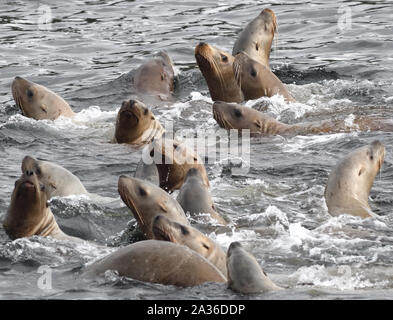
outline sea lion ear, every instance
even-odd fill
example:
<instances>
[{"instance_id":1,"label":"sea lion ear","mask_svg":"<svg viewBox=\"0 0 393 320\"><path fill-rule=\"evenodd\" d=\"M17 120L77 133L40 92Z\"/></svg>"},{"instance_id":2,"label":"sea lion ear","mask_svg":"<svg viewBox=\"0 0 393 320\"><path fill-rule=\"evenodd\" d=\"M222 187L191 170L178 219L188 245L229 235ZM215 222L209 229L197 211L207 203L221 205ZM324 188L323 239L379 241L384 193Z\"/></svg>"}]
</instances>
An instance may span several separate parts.
<instances>
[{"instance_id":1,"label":"sea lion ear","mask_svg":"<svg viewBox=\"0 0 393 320\"><path fill-rule=\"evenodd\" d=\"M47 108L43 103L41 106L40 104L40 109L46 113L47 113Z\"/></svg>"},{"instance_id":2,"label":"sea lion ear","mask_svg":"<svg viewBox=\"0 0 393 320\"><path fill-rule=\"evenodd\" d=\"M361 167L358 173L358 177L359 176L364 173L365 169L364 167Z\"/></svg>"},{"instance_id":3,"label":"sea lion ear","mask_svg":"<svg viewBox=\"0 0 393 320\"><path fill-rule=\"evenodd\" d=\"M252 122L259 128L257 129L262 129L262 121L260 119L256 119Z\"/></svg>"},{"instance_id":4,"label":"sea lion ear","mask_svg":"<svg viewBox=\"0 0 393 320\"><path fill-rule=\"evenodd\" d=\"M164 204L160 203L159 205L160 209L162 209L163 212L168 212L167 208Z\"/></svg>"}]
</instances>

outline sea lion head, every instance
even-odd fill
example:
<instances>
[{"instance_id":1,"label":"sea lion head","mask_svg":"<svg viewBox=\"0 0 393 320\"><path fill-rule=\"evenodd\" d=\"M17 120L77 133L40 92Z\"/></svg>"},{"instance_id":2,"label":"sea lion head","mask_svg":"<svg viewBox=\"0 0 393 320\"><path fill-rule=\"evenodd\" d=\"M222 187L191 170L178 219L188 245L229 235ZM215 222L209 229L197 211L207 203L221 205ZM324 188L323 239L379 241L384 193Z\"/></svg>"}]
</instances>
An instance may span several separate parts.
<instances>
[{"instance_id":1,"label":"sea lion head","mask_svg":"<svg viewBox=\"0 0 393 320\"><path fill-rule=\"evenodd\" d=\"M215 249L215 246L209 238L204 235L204 234L193 228L171 220L162 215L157 215L154 220L152 228L155 239L160 240L168 241L179 244L184 245L197 252L206 258L212 255Z\"/></svg>"},{"instance_id":2,"label":"sea lion head","mask_svg":"<svg viewBox=\"0 0 393 320\"><path fill-rule=\"evenodd\" d=\"M174 90L174 74L173 63L171 59L167 53L161 50L151 61L141 65L137 70L133 78L133 82L135 87L139 92L148 94L157 95L163 100L169 99Z\"/></svg>"},{"instance_id":3,"label":"sea lion head","mask_svg":"<svg viewBox=\"0 0 393 320\"><path fill-rule=\"evenodd\" d=\"M227 129L235 129L240 130L245 129L249 129L252 134L254 132L259 133L262 131L263 122L260 115L258 111L251 108L245 107L238 104L228 103L217 101L213 104L213 114L214 118L221 127Z\"/></svg>"},{"instance_id":4,"label":"sea lion head","mask_svg":"<svg viewBox=\"0 0 393 320\"><path fill-rule=\"evenodd\" d=\"M196 61L207 83L212 100L214 101L218 100L232 102L239 102L243 101L243 96L235 80L233 72L233 67L234 57L227 52L218 49L206 43L200 42L195 49L195 55Z\"/></svg>"},{"instance_id":5,"label":"sea lion head","mask_svg":"<svg viewBox=\"0 0 393 320\"><path fill-rule=\"evenodd\" d=\"M118 143L133 143L138 144L143 136L145 141L140 142L150 142L146 137L150 137L153 138L157 131L162 131L163 129L149 108L144 105L143 103L136 100L131 100L123 102L118 114L116 122L115 137Z\"/></svg>"},{"instance_id":6,"label":"sea lion head","mask_svg":"<svg viewBox=\"0 0 393 320\"><path fill-rule=\"evenodd\" d=\"M26 170L15 183L15 187L11 196L11 201L4 224L4 228L11 239L34 235L37 231L39 229L40 223L43 219L48 206L47 201L47 197L45 191L45 186L39 182L37 175L31 170Z\"/></svg>"},{"instance_id":7,"label":"sea lion head","mask_svg":"<svg viewBox=\"0 0 393 320\"><path fill-rule=\"evenodd\" d=\"M54 120L61 114L69 116L73 113L68 104L59 96L47 88L43 86L27 80L18 76L13 80L11 88L14 100L17 106L20 108L23 115L37 120L46 119Z\"/></svg>"}]
</instances>

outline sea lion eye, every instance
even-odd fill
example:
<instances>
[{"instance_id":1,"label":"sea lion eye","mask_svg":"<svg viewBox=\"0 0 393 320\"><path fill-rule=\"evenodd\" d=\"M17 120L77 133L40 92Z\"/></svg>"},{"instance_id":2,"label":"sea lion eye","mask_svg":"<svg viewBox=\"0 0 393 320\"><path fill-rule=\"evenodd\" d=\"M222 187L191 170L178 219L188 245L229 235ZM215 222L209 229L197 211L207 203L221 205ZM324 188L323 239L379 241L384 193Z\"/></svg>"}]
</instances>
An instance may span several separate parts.
<instances>
[{"instance_id":1,"label":"sea lion eye","mask_svg":"<svg viewBox=\"0 0 393 320\"><path fill-rule=\"evenodd\" d=\"M252 68L250 73L252 77L256 77L257 75L257 73L255 69L253 68Z\"/></svg>"},{"instance_id":2,"label":"sea lion eye","mask_svg":"<svg viewBox=\"0 0 393 320\"><path fill-rule=\"evenodd\" d=\"M147 115L149 110L146 108L144 110L144 115Z\"/></svg>"},{"instance_id":3,"label":"sea lion eye","mask_svg":"<svg viewBox=\"0 0 393 320\"><path fill-rule=\"evenodd\" d=\"M29 88L27 91L27 95L30 99L31 98L34 96L33 90L32 92Z\"/></svg>"},{"instance_id":4,"label":"sea lion eye","mask_svg":"<svg viewBox=\"0 0 393 320\"><path fill-rule=\"evenodd\" d=\"M188 235L189 233L189 232L186 227L182 226L181 227L181 231L183 235Z\"/></svg>"},{"instance_id":5,"label":"sea lion eye","mask_svg":"<svg viewBox=\"0 0 393 320\"><path fill-rule=\"evenodd\" d=\"M221 58L223 62L227 62L228 61L228 57L225 55L221 55Z\"/></svg>"},{"instance_id":6,"label":"sea lion eye","mask_svg":"<svg viewBox=\"0 0 393 320\"><path fill-rule=\"evenodd\" d=\"M139 191L140 195L142 196L146 196L147 194L146 190L141 187L140 186Z\"/></svg>"},{"instance_id":7,"label":"sea lion eye","mask_svg":"<svg viewBox=\"0 0 393 320\"><path fill-rule=\"evenodd\" d=\"M240 110L236 109L235 109L234 113L236 117L242 117L242 114Z\"/></svg>"}]
</instances>

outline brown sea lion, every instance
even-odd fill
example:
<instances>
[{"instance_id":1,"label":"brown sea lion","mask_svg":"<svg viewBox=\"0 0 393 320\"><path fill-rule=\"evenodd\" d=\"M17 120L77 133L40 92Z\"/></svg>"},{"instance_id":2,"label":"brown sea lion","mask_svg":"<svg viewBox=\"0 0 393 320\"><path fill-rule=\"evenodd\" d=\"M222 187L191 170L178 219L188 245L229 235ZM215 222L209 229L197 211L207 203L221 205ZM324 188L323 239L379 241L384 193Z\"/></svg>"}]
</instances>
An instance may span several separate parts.
<instances>
[{"instance_id":1,"label":"brown sea lion","mask_svg":"<svg viewBox=\"0 0 393 320\"><path fill-rule=\"evenodd\" d=\"M375 141L370 144L356 149L339 161L329 175L324 194L325 200L328 208L328 212L333 216L344 214L349 214L365 218L375 216L368 203L369 194L375 178L381 167L384 161L385 149L384 145L379 141Z\"/></svg>"},{"instance_id":2,"label":"brown sea lion","mask_svg":"<svg viewBox=\"0 0 393 320\"><path fill-rule=\"evenodd\" d=\"M145 106L142 102L135 100L130 100L128 101L123 101L122 105L117 116L115 132L115 138L118 143L126 143L139 146L149 143L155 138L160 138L165 131L158 120L156 119L151 110Z\"/></svg>"},{"instance_id":3,"label":"brown sea lion","mask_svg":"<svg viewBox=\"0 0 393 320\"><path fill-rule=\"evenodd\" d=\"M17 76L12 83L12 93L16 104L21 110L23 115L37 120L47 119L54 120L60 116L71 117L75 115L68 103L61 97L45 87Z\"/></svg>"},{"instance_id":4,"label":"brown sea lion","mask_svg":"<svg viewBox=\"0 0 393 320\"><path fill-rule=\"evenodd\" d=\"M213 104L213 115L219 126L225 129L236 129L240 131L246 129L250 130L251 136L264 135L286 135L288 136L327 133L350 132L355 130L364 131L393 131L393 127L392 123L386 122L382 119L377 119L361 116L357 117L353 120L353 124L349 124L344 120L330 120L319 122L309 122L293 124L285 124L257 110L248 107L233 103L219 102L218 101Z\"/></svg>"},{"instance_id":5,"label":"brown sea lion","mask_svg":"<svg viewBox=\"0 0 393 320\"><path fill-rule=\"evenodd\" d=\"M236 80L244 96L245 101L259 98L264 96L271 97L277 94L282 95L286 102L294 102L295 100L288 91L286 87L270 69L264 65L252 59L246 53L242 52L236 55L233 64L233 71Z\"/></svg>"},{"instance_id":6,"label":"brown sea lion","mask_svg":"<svg viewBox=\"0 0 393 320\"><path fill-rule=\"evenodd\" d=\"M244 98L239 86L234 77L233 68L234 57L230 54L224 51L218 49L206 43L199 43L195 49L195 55L196 61L207 83L211 97L213 101L217 100L231 102L242 102Z\"/></svg>"},{"instance_id":7,"label":"brown sea lion","mask_svg":"<svg viewBox=\"0 0 393 320\"><path fill-rule=\"evenodd\" d=\"M276 285L266 274L260 266L255 257L244 249L239 242L232 242L228 248L227 257L228 283L228 287L237 292L246 294L261 293L274 290L281 290L282 288Z\"/></svg>"},{"instance_id":8,"label":"brown sea lion","mask_svg":"<svg viewBox=\"0 0 393 320\"><path fill-rule=\"evenodd\" d=\"M198 230L189 225L185 225L177 222L172 221L164 216L159 215L154 219L152 228L155 239L160 240L168 241L184 245L197 252L217 267L225 276L227 275L226 262L226 253L221 248L221 247L208 237Z\"/></svg>"},{"instance_id":9,"label":"brown sea lion","mask_svg":"<svg viewBox=\"0 0 393 320\"><path fill-rule=\"evenodd\" d=\"M277 23L275 13L270 9L266 8L242 30L234 44L232 54L234 56L242 51L248 54L253 59L267 67L269 67L269 60L271 47L274 36L277 29Z\"/></svg>"},{"instance_id":10,"label":"brown sea lion","mask_svg":"<svg viewBox=\"0 0 393 320\"><path fill-rule=\"evenodd\" d=\"M47 199L57 196L63 197L76 194L88 194L87 191L79 179L79 178L63 167L57 164L47 161L38 160L30 156L24 156L21 167L22 173L29 172L34 172L39 180L44 185L44 191L47 195Z\"/></svg>"},{"instance_id":11,"label":"brown sea lion","mask_svg":"<svg viewBox=\"0 0 393 320\"><path fill-rule=\"evenodd\" d=\"M214 220L220 224L227 225L226 221L216 212L213 201L208 188L205 184L203 180L200 172L195 168L191 168L187 173L185 180L181 188L177 197L177 200L182 207L184 211L190 213L191 216L199 216L202 214L208 214L210 219Z\"/></svg>"},{"instance_id":12,"label":"brown sea lion","mask_svg":"<svg viewBox=\"0 0 393 320\"><path fill-rule=\"evenodd\" d=\"M166 241L150 240L145 240L134 243L120 249L87 267L82 276L86 278L92 278L103 273L108 270L113 270L117 271L119 275L129 277L140 281L185 287L196 286L208 282L217 282L221 283L226 282L226 277L211 263L196 252L185 246Z\"/></svg>"},{"instance_id":13,"label":"brown sea lion","mask_svg":"<svg viewBox=\"0 0 393 320\"><path fill-rule=\"evenodd\" d=\"M139 227L148 240L153 238L152 225L155 217L160 214L165 216L176 222L188 225L189 223L183 210L176 200L171 197L167 192L149 182L138 179L139 178L129 177L123 175L119 177L118 184L118 191L123 201L132 212L137 222Z\"/></svg>"},{"instance_id":14,"label":"brown sea lion","mask_svg":"<svg viewBox=\"0 0 393 320\"><path fill-rule=\"evenodd\" d=\"M6 232L11 239L15 239L25 237L29 237L34 235L47 237L48 236L62 240L84 241L81 239L69 236L63 233L60 229L51 210L48 205L45 187L39 180L34 171L26 170L22 175L15 183L15 187L11 197L11 201L3 225Z\"/></svg>"},{"instance_id":15,"label":"brown sea lion","mask_svg":"<svg viewBox=\"0 0 393 320\"><path fill-rule=\"evenodd\" d=\"M168 138L164 138L153 141L149 148L149 155L157 166L160 178L160 187L167 191L172 191L178 189L180 189L183 184L184 180L189 169L195 168L199 171L206 186L209 186L209 181L204 164L198 154L184 142L177 139L173 140Z\"/></svg>"},{"instance_id":16,"label":"brown sea lion","mask_svg":"<svg viewBox=\"0 0 393 320\"><path fill-rule=\"evenodd\" d=\"M141 65L135 72L133 76L133 85L137 92L142 94L158 96L161 100L167 100L171 98L174 88L174 72L172 60L166 52L160 51L155 58Z\"/></svg>"}]
</instances>

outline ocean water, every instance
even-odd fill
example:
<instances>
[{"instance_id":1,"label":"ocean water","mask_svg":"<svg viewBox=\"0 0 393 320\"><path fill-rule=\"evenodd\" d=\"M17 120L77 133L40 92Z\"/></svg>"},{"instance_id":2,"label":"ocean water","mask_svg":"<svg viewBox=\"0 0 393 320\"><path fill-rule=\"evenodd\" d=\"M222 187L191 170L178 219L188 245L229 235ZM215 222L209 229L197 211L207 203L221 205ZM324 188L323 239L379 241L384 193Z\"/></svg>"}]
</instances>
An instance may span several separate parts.
<instances>
[{"instance_id":1,"label":"ocean water","mask_svg":"<svg viewBox=\"0 0 393 320\"><path fill-rule=\"evenodd\" d=\"M342 118L350 122L354 115L380 116L388 119L393 117L393 26L391 20L393 5L391 1L246 1L92 1L75 1L71 2L0 0L0 221L4 218L23 157L28 155L58 163L78 176L93 197L75 196L51 199L50 206L61 228L67 233L82 237L90 242L79 244L35 236L11 241L0 225L0 299L309 299L393 299L393 201L392 132L357 132L289 137L276 136L251 138L250 150L249 171L235 174L230 165L238 159L219 159L206 163L213 199L219 212L230 220L228 227L220 228L193 220L192 224L205 232L226 250L232 241L240 241L256 258L268 275L285 290L277 292L246 296L235 293L222 284L206 284L191 288L157 285L120 277L110 272L95 282L80 280L79 274L83 267L130 242L129 234L136 220L120 198L117 189L118 176L133 175L141 154L125 145L111 143L117 114L122 101L130 98L121 77L161 50L166 50L174 62L177 74L174 101L149 106L162 122L173 121L175 129L187 132L219 128L212 116L209 91L194 58L194 47L202 40L230 52L240 30L264 8L271 8L277 15L278 31L272 49L270 61L272 69L299 102L286 105L279 96L246 102L251 107L262 100L269 102L266 112L280 121L291 123ZM328 175L338 160L351 151L377 139L387 147L384 164L372 187L369 202L378 217L363 220L349 216L332 217L328 214L323 195ZM48 87L66 99L76 113L76 118L38 121L22 116L12 97L10 86L14 76L21 76ZM41 266L48 266L52 273L51 289L43 290L38 287Z\"/></svg>"}]
</instances>

